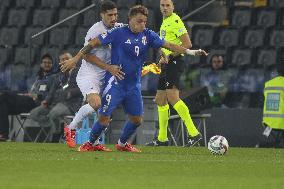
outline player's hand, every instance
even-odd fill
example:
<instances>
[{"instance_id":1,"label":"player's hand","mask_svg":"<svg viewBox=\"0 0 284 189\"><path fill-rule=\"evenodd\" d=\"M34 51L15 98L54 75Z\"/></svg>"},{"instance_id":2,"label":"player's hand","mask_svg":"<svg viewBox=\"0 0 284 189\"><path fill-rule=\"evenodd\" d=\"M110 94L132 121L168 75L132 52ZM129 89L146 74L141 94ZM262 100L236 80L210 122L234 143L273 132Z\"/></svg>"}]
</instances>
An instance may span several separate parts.
<instances>
[{"instance_id":1,"label":"player's hand","mask_svg":"<svg viewBox=\"0 0 284 189\"><path fill-rule=\"evenodd\" d=\"M169 60L167 56L163 57L165 56L161 56L159 62L158 63L159 65L164 64L168 64Z\"/></svg>"},{"instance_id":2,"label":"player's hand","mask_svg":"<svg viewBox=\"0 0 284 189\"><path fill-rule=\"evenodd\" d=\"M60 64L60 68L62 72L65 72L72 69L76 67L77 60L73 57L74 58L69 59L59 63Z\"/></svg>"},{"instance_id":3,"label":"player's hand","mask_svg":"<svg viewBox=\"0 0 284 189\"><path fill-rule=\"evenodd\" d=\"M201 49L199 49L196 53L197 56L202 56L203 55L207 56L209 54L207 52Z\"/></svg>"},{"instance_id":4,"label":"player's hand","mask_svg":"<svg viewBox=\"0 0 284 189\"><path fill-rule=\"evenodd\" d=\"M125 73L121 71L121 67L120 67L117 65L109 65L106 70L109 72L118 79L121 80L125 79L124 78Z\"/></svg>"},{"instance_id":5,"label":"player's hand","mask_svg":"<svg viewBox=\"0 0 284 189\"><path fill-rule=\"evenodd\" d=\"M161 51L161 55L159 60L158 65L164 64L168 64L169 60L169 58L165 53Z\"/></svg>"}]
</instances>

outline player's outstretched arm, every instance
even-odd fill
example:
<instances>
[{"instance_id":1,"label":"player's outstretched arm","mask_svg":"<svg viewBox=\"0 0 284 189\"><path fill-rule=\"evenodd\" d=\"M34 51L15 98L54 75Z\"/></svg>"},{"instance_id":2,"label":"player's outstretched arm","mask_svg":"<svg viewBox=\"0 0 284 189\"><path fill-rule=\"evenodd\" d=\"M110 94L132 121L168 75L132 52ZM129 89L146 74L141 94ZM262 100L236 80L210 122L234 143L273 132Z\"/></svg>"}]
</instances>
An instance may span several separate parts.
<instances>
[{"instance_id":1,"label":"player's outstretched arm","mask_svg":"<svg viewBox=\"0 0 284 189\"><path fill-rule=\"evenodd\" d=\"M118 79L120 80L124 79L124 77L125 73L121 71L121 68L119 66L115 65L111 65L104 62L99 58L96 56L91 54L87 54L82 57L88 62L96 65L102 69L103 69L109 72Z\"/></svg>"},{"instance_id":2,"label":"player's outstretched arm","mask_svg":"<svg viewBox=\"0 0 284 189\"><path fill-rule=\"evenodd\" d=\"M84 55L88 54L93 48L97 48L96 47L101 45L101 43L98 38L94 38L85 46L72 58L63 62L60 62L60 68L62 72L65 72L75 67L78 61L84 57Z\"/></svg>"},{"instance_id":3,"label":"player's outstretched arm","mask_svg":"<svg viewBox=\"0 0 284 189\"><path fill-rule=\"evenodd\" d=\"M201 49L197 50L191 50L178 45L172 44L174 43L165 42L163 46L165 48L174 52L182 54L186 54L195 56L199 56L203 55L207 56L208 54L208 53Z\"/></svg>"}]
</instances>

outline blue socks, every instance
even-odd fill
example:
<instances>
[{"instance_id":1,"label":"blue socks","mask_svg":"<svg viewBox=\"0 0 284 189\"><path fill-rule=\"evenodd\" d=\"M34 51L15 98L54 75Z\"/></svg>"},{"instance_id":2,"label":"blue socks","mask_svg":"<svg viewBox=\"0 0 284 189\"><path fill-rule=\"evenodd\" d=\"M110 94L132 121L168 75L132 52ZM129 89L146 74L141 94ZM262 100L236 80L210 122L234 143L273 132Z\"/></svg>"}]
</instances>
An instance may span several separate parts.
<instances>
[{"instance_id":1,"label":"blue socks","mask_svg":"<svg viewBox=\"0 0 284 189\"><path fill-rule=\"evenodd\" d=\"M126 143L129 138L130 138L132 134L134 134L136 130L139 125L135 125L135 124L129 121L126 121L126 122L123 129L122 134L120 138L120 142L124 144Z\"/></svg>"},{"instance_id":2,"label":"blue socks","mask_svg":"<svg viewBox=\"0 0 284 189\"><path fill-rule=\"evenodd\" d=\"M106 126L101 125L98 120L93 126L93 127L90 134L89 142L93 144L94 144L96 140L100 137L101 133L106 129Z\"/></svg>"}]
</instances>

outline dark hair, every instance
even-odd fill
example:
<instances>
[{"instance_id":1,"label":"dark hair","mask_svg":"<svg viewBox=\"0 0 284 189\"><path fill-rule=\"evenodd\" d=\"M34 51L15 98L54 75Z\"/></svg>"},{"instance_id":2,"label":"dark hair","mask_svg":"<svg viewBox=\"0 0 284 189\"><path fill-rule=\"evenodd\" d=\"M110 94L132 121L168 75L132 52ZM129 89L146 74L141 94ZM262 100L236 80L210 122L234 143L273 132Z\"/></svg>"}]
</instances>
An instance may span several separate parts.
<instances>
[{"instance_id":1,"label":"dark hair","mask_svg":"<svg viewBox=\"0 0 284 189\"><path fill-rule=\"evenodd\" d=\"M38 75L38 79L43 79L44 75L44 72L42 68L40 66L40 68L37 74ZM51 55L47 53L45 54L41 57L41 61L46 58L49 58L53 64L53 60ZM52 69L51 70L52 72Z\"/></svg>"},{"instance_id":2,"label":"dark hair","mask_svg":"<svg viewBox=\"0 0 284 189\"><path fill-rule=\"evenodd\" d=\"M133 6L132 9L131 7L128 13L128 17L131 17L136 15L140 13L141 14L147 17L148 15L148 10L145 6L139 5L135 5L137 6Z\"/></svg>"},{"instance_id":3,"label":"dark hair","mask_svg":"<svg viewBox=\"0 0 284 189\"><path fill-rule=\"evenodd\" d=\"M51 55L47 53L45 54L41 57L41 61L46 58L49 58L53 64L53 60Z\"/></svg>"},{"instance_id":4,"label":"dark hair","mask_svg":"<svg viewBox=\"0 0 284 189\"><path fill-rule=\"evenodd\" d=\"M105 0L101 2L100 9L100 13L103 13L109 10L117 8L116 4L113 2L109 0Z\"/></svg>"}]
</instances>

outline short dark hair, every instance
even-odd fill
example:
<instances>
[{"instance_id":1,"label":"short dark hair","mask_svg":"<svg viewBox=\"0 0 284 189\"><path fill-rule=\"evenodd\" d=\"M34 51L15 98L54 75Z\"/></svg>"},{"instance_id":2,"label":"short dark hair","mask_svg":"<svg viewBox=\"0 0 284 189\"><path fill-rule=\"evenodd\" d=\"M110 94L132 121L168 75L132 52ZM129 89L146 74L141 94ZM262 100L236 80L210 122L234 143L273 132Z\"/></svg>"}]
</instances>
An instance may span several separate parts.
<instances>
[{"instance_id":1,"label":"short dark hair","mask_svg":"<svg viewBox=\"0 0 284 189\"><path fill-rule=\"evenodd\" d=\"M103 13L109 11L107 10L111 10L117 8L116 4L112 1L108 0L104 0L101 2L100 9L100 13Z\"/></svg>"},{"instance_id":2,"label":"short dark hair","mask_svg":"<svg viewBox=\"0 0 284 189\"><path fill-rule=\"evenodd\" d=\"M140 13L141 14L147 17L148 15L148 9L144 6L140 5L136 5L131 8L130 9L128 15L128 17L131 17L136 15Z\"/></svg>"},{"instance_id":3,"label":"short dark hair","mask_svg":"<svg viewBox=\"0 0 284 189\"><path fill-rule=\"evenodd\" d=\"M46 58L49 58L51 61L52 64L53 62L52 56L48 53L47 53L43 55L42 54L41 61Z\"/></svg>"}]
</instances>

